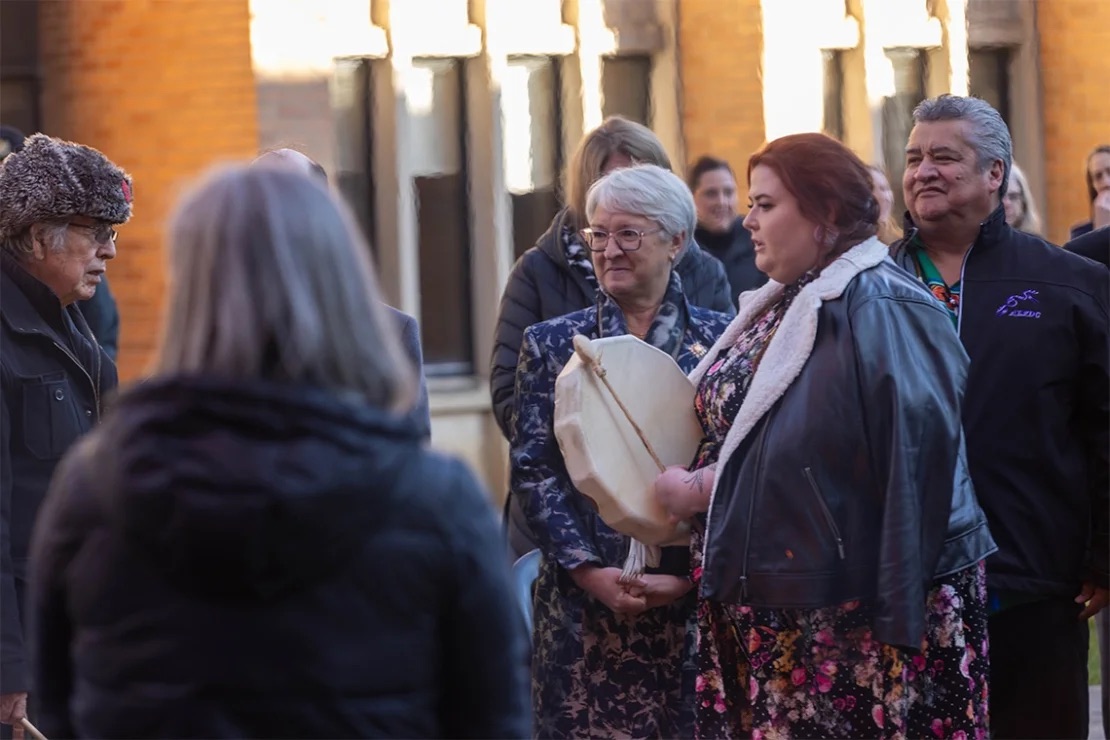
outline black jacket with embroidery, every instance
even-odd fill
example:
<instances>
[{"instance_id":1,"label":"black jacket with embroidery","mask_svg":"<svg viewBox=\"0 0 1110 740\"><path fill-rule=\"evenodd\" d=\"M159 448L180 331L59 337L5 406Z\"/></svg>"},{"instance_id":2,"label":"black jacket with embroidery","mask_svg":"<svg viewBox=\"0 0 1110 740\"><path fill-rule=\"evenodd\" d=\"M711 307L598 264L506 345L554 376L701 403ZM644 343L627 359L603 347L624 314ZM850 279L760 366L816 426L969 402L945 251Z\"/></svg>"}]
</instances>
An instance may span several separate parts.
<instances>
[{"instance_id":1,"label":"black jacket with embroidery","mask_svg":"<svg viewBox=\"0 0 1110 740\"><path fill-rule=\"evenodd\" d=\"M1084 578L1107 586L1110 551L1110 353L1108 338L1108 276L1104 267L1007 225L1000 205L984 223L964 262L961 285L959 335L971 359L963 416L972 478L1000 551L988 561L989 587L1035 596L1076 596ZM906 238L892 246L892 256L902 267L916 273L917 228L907 216Z\"/></svg>"}]
</instances>

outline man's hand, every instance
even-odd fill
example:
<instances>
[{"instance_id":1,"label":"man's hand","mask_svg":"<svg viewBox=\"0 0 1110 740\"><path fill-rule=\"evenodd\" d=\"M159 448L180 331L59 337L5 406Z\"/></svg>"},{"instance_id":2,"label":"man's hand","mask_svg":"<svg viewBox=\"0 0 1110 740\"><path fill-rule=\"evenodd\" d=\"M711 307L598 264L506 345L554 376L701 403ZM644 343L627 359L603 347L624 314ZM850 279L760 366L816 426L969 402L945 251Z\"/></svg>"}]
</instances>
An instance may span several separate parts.
<instances>
[{"instance_id":1,"label":"man's hand","mask_svg":"<svg viewBox=\"0 0 1110 740\"><path fill-rule=\"evenodd\" d=\"M1085 621L1094 616L1110 603L1110 590L1095 586L1090 580L1083 583L1081 592L1075 599L1076 604L1086 604L1086 608L1081 612L1078 618L1081 621Z\"/></svg>"},{"instance_id":2,"label":"man's hand","mask_svg":"<svg viewBox=\"0 0 1110 740\"><path fill-rule=\"evenodd\" d=\"M27 697L27 692L0 694L0 723L12 725L12 736L14 740L22 740L24 736L24 729L20 721L26 717Z\"/></svg>"}]
</instances>

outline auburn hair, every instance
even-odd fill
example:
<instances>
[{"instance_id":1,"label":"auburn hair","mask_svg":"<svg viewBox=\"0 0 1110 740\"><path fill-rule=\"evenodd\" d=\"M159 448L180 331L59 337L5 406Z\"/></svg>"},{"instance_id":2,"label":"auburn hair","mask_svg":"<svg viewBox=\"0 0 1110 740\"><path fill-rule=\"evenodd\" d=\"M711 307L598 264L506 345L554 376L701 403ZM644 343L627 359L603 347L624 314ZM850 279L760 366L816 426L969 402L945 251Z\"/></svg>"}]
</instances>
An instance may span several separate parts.
<instances>
[{"instance_id":1,"label":"auburn hair","mask_svg":"<svg viewBox=\"0 0 1110 740\"><path fill-rule=\"evenodd\" d=\"M749 184L754 167L762 165L774 171L785 187L797 200L801 214L822 227L827 234L835 234L831 253L838 254L875 235L878 229L879 205L872 191L872 179L869 169L858 156L840 142L826 135L817 133L800 133L781 137L766 144L749 158L747 173Z\"/></svg>"}]
</instances>

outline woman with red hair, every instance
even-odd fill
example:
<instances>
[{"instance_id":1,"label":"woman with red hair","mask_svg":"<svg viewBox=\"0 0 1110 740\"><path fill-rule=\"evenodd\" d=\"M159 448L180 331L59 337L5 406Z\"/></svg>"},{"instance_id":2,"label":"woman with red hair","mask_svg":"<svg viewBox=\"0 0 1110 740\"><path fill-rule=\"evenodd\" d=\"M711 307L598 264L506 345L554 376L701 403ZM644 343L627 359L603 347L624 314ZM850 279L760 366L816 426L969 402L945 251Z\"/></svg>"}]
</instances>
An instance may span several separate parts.
<instances>
[{"instance_id":1,"label":"woman with red hair","mask_svg":"<svg viewBox=\"0 0 1110 740\"><path fill-rule=\"evenodd\" d=\"M742 297L737 317L691 375L705 438L692 469L672 468L657 479L657 495L674 518L693 520L694 581L699 585L697 728L698 737L985 737L987 728L987 648L984 558L996 549L970 482L960 417L968 360L943 306L913 277L894 265L876 235L879 212L868 169L849 149L823 134L799 134L776 139L751 157L748 167L751 206L744 225L751 231L758 267L772 278L767 285Z\"/></svg>"}]
</instances>

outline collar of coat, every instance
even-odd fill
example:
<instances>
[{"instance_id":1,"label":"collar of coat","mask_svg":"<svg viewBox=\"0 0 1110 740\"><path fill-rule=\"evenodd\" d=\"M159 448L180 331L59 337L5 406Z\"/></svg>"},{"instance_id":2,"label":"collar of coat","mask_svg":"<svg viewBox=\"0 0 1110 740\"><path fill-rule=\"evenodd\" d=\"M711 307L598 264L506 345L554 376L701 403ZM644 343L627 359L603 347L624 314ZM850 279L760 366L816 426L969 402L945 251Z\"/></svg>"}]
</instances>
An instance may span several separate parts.
<instances>
[{"instance_id":1,"label":"collar of coat","mask_svg":"<svg viewBox=\"0 0 1110 740\"><path fill-rule=\"evenodd\" d=\"M840 297L847 286L858 274L883 262L888 257L888 249L875 236L850 249L825 268L816 279L804 286L788 308L770 342L752 379L747 393L722 445L718 459L718 472L762 417L787 390L800 373L812 351L818 326L818 314L823 303ZM732 347L743 331L749 327L782 296L786 286L773 280L760 288L741 295L738 314L689 376L696 387L723 348ZM710 509L716 492L716 482L710 500Z\"/></svg>"}]
</instances>

